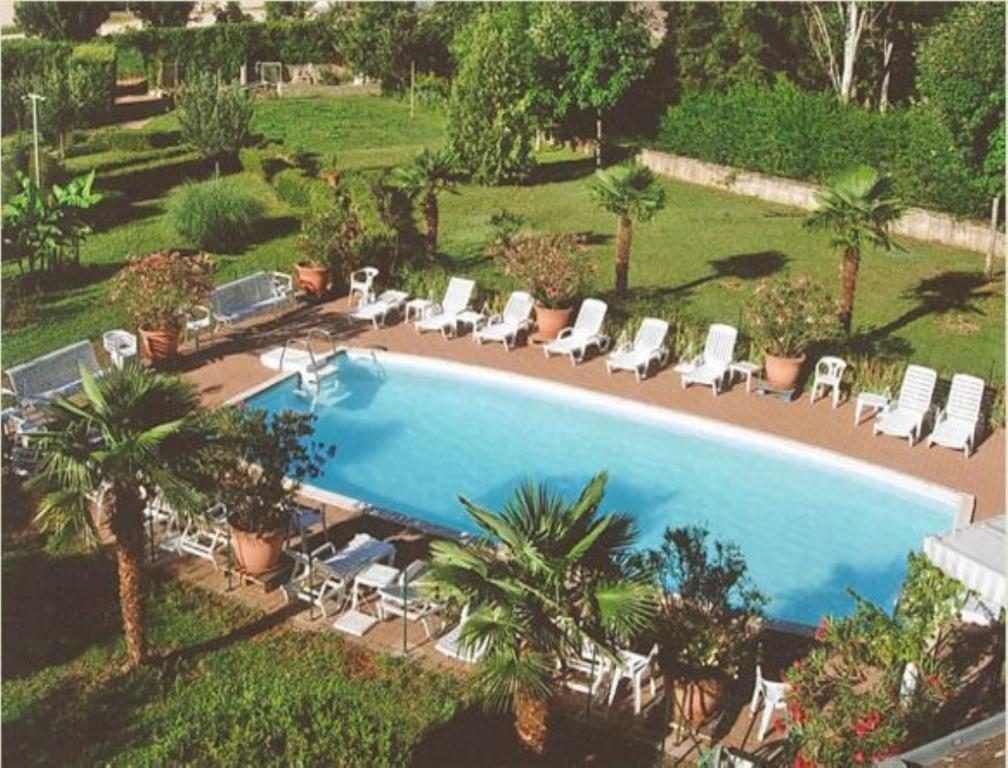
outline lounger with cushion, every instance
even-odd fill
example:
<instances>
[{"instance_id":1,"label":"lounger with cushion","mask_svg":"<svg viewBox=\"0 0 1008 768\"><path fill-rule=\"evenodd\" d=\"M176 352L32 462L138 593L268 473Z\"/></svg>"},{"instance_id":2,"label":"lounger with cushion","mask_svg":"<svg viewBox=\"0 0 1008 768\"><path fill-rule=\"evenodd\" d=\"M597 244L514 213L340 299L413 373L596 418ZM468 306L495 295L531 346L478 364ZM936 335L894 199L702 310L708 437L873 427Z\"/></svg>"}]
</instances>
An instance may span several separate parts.
<instances>
[{"instance_id":1,"label":"lounger with cushion","mask_svg":"<svg viewBox=\"0 0 1008 768\"><path fill-rule=\"evenodd\" d=\"M873 434L884 434L907 439L911 446L920 438L924 424L932 408L932 399L938 375L933 369L918 365L909 365L905 372L898 398L895 403L890 403L879 411L873 426Z\"/></svg>"},{"instance_id":2,"label":"lounger with cushion","mask_svg":"<svg viewBox=\"0 0 1008 768\"><path fill-rule=\"evenodd\" d=\"M652 317L645 317L638 329L632 344L615 349L607 358L606 365L610 374L618 370L633 371L638 381L646 377L652 363L656 363L659 368L667 363L669 353L665 345L668 326L668 322Z\"/></svg>"},{"instance_id":3,"label":"lounger with cushion","mask_svg":"<svg viewBox=\"0 0 1008 768\"><path fill-rule=\"evenodd\" d=\"M441 304L434 304L427 315L416 322L416 328L418 332L431 331L440 331L445 338L455 334L458 326L459 315L467 310L471 299L475 284L473 280L456 277L451 277Z\"/></svg>"},{"instance_id":4,"label":"lounger with cushion","mask_svg":"<svg viewBox=\"0 0 1008 768\"><path fill-rule=\"evenodd\" d=\"M945 447L963 451L967 459L974 448L980 421L980 414L985 384L983 379L965 374L957 374L953 377L945 409L938 410L934 427L928 439L929 447L936 444Z\"/></svg>"},{"instance_id":5,"label":"lounger with cushion","mask_svg":"<svg viewBox=\"0 0 1008 768\"><path fill-rule=\"evenodd\" d=\"M511 294L501 315L490 317L482 328L476 330L473 337L477 343L492 342L502 343L508 352L517 344L518 338L523 333L527 336L533 325L531 317L534 303L530 294L523 291L516 291Z\"/></svg>"},{"instance_id":6,"label":"lounger with cushion","mask_svg":"<svg viewBox=\"0 0 1008 768\"><path fill-rule=\"evenodd\" d=\"M10 368L5 371L12 388L2 390L4 394L10 394L15 397L19 406L33 406L53 401L57 398L69 396L79 391L82 385L81 368L96 375L101 371L90 341L84 340Z\"/></svg>"},{"instance_id":7,"label":"lounger with cushion","mask_svg":"<svg viewBox=\"0 0 1008 768\"><path fill-rule=\"evenodd\" d=\"M544 346L544 354L548 358L552 355L568 355L573 366L583 361L589 347L594 346L602 353L609 347L609 337L602 331L608 307L606 303L598 299L590 298L583 301L573 326L562 329L555 340Z\"/></svg>"},{"instance_id":8,"label":"lounger with cushion","mask_svg":"<svg viewBox=\"0 0 1008 768\"><path fill-rule=\"evenodd\" d=\"M337 550L331 542L326 542L314 550L307 556L297 550L287 550L287 554L295 561L296 568L289 583L283 588L287 601L292 596L315 605L321 609L324 618L327 614L325 601L333 597L343 603L348 596L348 588L357 574L369 565L380 562L391 563L395 555L395 549L390 543L374 538L367 534L357 534L341 549Z\"/></svg>"},{"instance_id":9,"label":"lounger with cushion","mask_svg":"<svg viewBox=\"0 0 1008 768\"><path fill-rule=\"evenodd\" d=\"M733 360L734 350L738 332L736 328L723 324L712 324L709 329L703 353L686 363L681 374L681 384L684 389L694 383L711 387L714 395L718 395Z\"/></svg>"},{"instance_id":10,"label":"lounger with cushion","mask_svg":"<svg viewBox=\"0 0 1008 768\"><path fill-rule=\"evenodd\" d=\"M231 325L252 317L289 305L293 297L293 278L287 273L258 271L250 275L217 287L211 294L211 309L215 326Z\"/></svg>"},{"instance_id":11,"label":"lounger with cushion","mask_svg":"<svg viewBox=\"0 0 1008 768\"><path fill-rule=\"evenodd\" d=\"M390 314L402 316L406 301L409 299L409 294L403 291L395 290L385 290L374 299L358 306L349 312L349 317L355 320L370 322L376 329L386 323Z\"/></svg>"}]
</instances>

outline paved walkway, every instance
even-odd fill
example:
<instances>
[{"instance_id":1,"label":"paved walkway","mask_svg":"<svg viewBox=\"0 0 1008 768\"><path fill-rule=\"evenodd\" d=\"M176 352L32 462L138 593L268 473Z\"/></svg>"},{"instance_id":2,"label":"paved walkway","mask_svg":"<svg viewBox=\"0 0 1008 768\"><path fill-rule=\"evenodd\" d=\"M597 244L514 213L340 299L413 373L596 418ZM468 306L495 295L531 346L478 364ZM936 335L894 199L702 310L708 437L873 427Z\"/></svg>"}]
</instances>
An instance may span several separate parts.
<instances>
[{"instance_id":1,"label":"paved walkway","mask_svg":"<svg viewBox=\"0 0 1008 768\"><path fill-rule=\"evenodd\" d=\"M563 358L546 360L535 343L507 354L501 345L478 346L468 336L446 341L438 334L420 334L402 322L379 330L349 324L344 314L345 299L322 304L302 306L282 316L240 329L186 354L179 365L196 385L207 403L218 404L276 374L258 364L259 353L317 326L330 330L340 344L365 347L382 347L388 350L440 358L537 377L657 405L797 440L899 471L970 494L976 498L975 519L985 519L1005 513L1005 431L986 436L970 459L947 449L929 448L921 441L911 449L904 441L886 437L874 437L868 420L856 428L853 423L853 402L845 401L834 411L826 398L809 407L807 393L791 404L746 393L744 383L715 398L706 387L681 388L676 374L668 369L639 384L629 372L610 376L600 356L574 368Z\"/></svg>"}]
</instances>

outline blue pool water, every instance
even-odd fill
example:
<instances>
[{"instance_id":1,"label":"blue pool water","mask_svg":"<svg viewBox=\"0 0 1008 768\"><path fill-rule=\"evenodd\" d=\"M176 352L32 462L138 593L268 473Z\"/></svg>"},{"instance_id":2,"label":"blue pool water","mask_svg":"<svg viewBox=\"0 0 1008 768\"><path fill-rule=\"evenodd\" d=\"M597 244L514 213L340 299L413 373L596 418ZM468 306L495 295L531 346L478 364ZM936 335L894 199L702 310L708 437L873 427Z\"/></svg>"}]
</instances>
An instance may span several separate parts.
<instances>
[{"instance_id":1,"label":"blue pool water","mask_svg":"<svg viewBox=\"0 0 1008 768\"><path fill-rule=\"evenodd\" d=\"M316 436L338 446L317 486L457 531L474 530L457 501L459 492L485 506L497 509L521 480L532 476L572 495L596 472L605 468L611 475L603 508L630 511L639 521L643 545L656 545L665 526L705 522L715 536L729 539L741 546L756 584L773 598L767 612L776 618L813 624L825 613L844 614L851 608L845 586L890 607L904 575L907 551L920 549L924 535L949 530L953 514L948 498L927 496L871 477L835 471L822 463L664 425L579 402L561 395L414 365L404 360L340 357L340 390L324 395L317 409ZM249 399L248 405L271 410L307 410L310 403L296 393L296 376Z\"/></svg>"}]
</instances>

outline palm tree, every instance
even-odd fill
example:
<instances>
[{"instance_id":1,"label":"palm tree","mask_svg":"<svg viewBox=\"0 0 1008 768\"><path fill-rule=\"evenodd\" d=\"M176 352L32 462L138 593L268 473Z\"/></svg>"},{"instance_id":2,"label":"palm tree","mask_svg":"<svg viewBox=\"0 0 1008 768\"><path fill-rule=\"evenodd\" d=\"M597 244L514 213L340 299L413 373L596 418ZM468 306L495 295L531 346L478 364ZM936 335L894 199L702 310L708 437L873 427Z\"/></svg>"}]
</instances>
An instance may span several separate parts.
<instances>
[{"instance_id":1,"label":"palm tree","mask_svg":"<svg viewBox=\"0 0 1008 768\"><path fill-rule=\"evenodd\" d=\"M456 180L457 157L453 151L448 148L443 148L437 151L423 149L409 165L397 169L395 173L397 184L412 198L421 197L427 233L427 247L430 253L436 252L439 224L438 194L443 191L452 189Z\"/></svg>"},{"instance_id":2,"label":"palm tree","mask_svg":"<svg viewBox=\"0 0 1008 768\"><path fill-rule=\"evenodd\" d=\"M617 292L624 293L627 288L633 221L647 222L665 206L665 192L655 181L653 173L647 167L634 163L614 167L605 171L597 171L595 182L592 187L592 195L600 207L618 217L616 240L615 284Z\"/></svg>"},{"instance_id":3,"label":"palm tree","mask_svg":"<svg viewBox=\"0 0 1008 768\"><path fill-rule=\"evenodd\" d=\"M460 496L461 503L485 536L474 543L447 541L434 543L430 586L442 595L446 593L471 606L470 616L461 633L462 644L472 647L487 645L475 679L489 706L514 713L516 733L523 745L540 755L546 749L550 705L568 660L579 657L587 641L601 653L615 660L614 639L633 637L648 628L657 603L654 589L644 576L629 574L624 559L637 534L632 519L620 513L599 513L608 477L603 473L590 480L574 504L530 481L518 488L499 513L487 511Z\"/></svg>"},{"instance_id":4,"label":"palm tree","mask_svg":"<svg viewBox=\"0 0 1008 768\"><path fill-rule=\"evenodd\" d=\"M27 484L43 492L36 519L40 528L59 535L82 534L91 542L97 541L97 527L91 513L92 504L102 504L115 545L118 566L119 598L129 664L136 665L148 658L145 637L145 593L142 568L145 500L159 493L177 510L193 509L201 496L187 476L186 467L192 466L194 445L200 445L204 436L196 390L177 377L148 371L132 362L97 379L82 369L84 398L81 405L62 399L48 407L52 427L33 439L41 458L40 468Z\"/></svg>"},{"instance_id":5,"label":"palm tree","mask_svg":"<svg viewBox=\"0 0 1008 768\"><path fill-rule=\"evenodd\" d=\"M839 319L845 331L850 332L855 292L862 247L866 242L887 250L895 247L888 234L889 227L902 213L904 208L901 202L893 196L890 179L869 166L859 166L841 174L833 180L826 190L817 195L818 209L805 221L808 226L825 229L834 233L832 244L843 249L841 273L841 298L839 310Z\"/></svg>"}]
</instances>

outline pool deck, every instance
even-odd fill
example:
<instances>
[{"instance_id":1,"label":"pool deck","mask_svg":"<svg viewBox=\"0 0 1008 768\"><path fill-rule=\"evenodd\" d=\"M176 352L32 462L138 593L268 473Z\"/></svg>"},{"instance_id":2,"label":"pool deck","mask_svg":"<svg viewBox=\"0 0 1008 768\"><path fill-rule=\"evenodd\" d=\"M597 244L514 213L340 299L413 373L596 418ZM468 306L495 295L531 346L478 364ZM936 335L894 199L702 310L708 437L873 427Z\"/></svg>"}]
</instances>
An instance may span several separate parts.
<instances>
[{"instance_id":1,"label":"pool deck","mask_svg":"<svg viewBox=\"0 0 1008 768\"><path fill-rule=\"evenodd\" d=\"M904 440L873 435L868 417L856 428L853 423L854 402L846 400L833 410L827 397L810 406L806 392L792 403L748 393L742 381L715 398L708 387L680 388L679 377L669 367L639 384L631 373L607 374L603 356L596 356L574 368L565 357L547 360L535 342L507 353L501 344L478 346L468 335L447 341L438 333L419 334L412 326L400 322L377 330L347 321L345 298L320 304L301 305L287 313L247 325L202 344L200 350L186 349L178 367L197 387L206 404L219 404L277 375L259 364L259 354L317 326L328 330L339 345L382 349L480 366L566 384L724 422L806 443L936 483L975 496L975 521L1005 514L1005 431L987 434L968 461L961 453L937 447L929 449L924 440L910 448Z\"/></svg>"}]
</instances>

